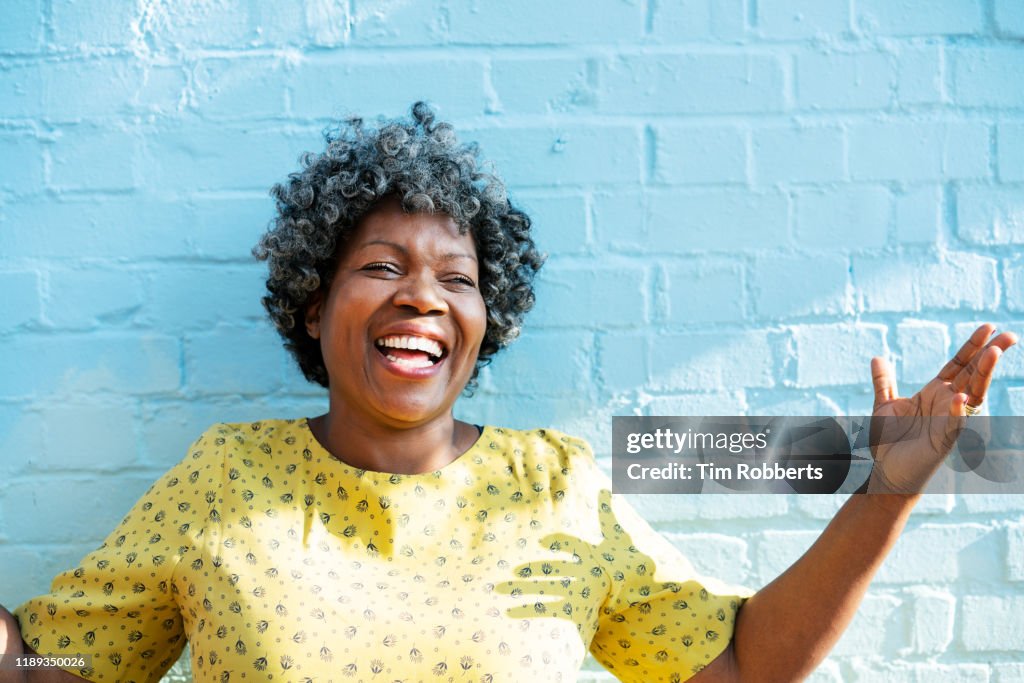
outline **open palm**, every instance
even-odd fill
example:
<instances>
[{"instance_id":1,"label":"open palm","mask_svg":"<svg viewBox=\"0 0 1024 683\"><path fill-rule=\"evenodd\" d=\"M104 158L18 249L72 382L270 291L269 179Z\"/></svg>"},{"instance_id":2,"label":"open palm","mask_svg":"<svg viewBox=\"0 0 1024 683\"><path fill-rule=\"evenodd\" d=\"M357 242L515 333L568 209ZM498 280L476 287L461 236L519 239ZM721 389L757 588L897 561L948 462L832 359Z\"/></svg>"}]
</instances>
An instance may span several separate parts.
<instances>
[{"instance_id":1,"label":"open palm","mask_svg":"<svg viewBox=\"0 0 1024 683\"><path fill-rule=\"evenodd\" d=\"M899 398L895 376L889 363L878 357L872 359L871 367L875 394L872 425L872 452L875 462L868 488L869 493L920 493L951 450L966 418L968 406L979 407L984 400L1001 354L1018 341L1014 333L1004 332L990 339L995 331L994 325L984 324L979 327L940 372L913 397Z\"/></svg>"}]
</instances>

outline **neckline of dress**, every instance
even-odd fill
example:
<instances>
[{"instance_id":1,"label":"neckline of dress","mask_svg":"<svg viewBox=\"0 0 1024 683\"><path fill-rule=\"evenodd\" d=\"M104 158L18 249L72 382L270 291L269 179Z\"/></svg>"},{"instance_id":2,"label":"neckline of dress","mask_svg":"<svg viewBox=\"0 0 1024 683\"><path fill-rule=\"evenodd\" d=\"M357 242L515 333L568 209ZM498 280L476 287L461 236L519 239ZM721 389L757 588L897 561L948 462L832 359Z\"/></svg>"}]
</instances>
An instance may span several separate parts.
<instances>
[{"instance_id":1,"label":"neckline of dress","mask_svg":"<svg viewBox=\"0 0 1024 683\"><path fill-rule=\"evenodd\" d=\"M320 457L338 465L358 477L366 476L408 479L416 479L439 478L454 469L460 463L469 458L471 453L479 449L492 430L491 425L473 425L479 428L479 433L476 440L464 451L451 461L440 468L426 472L409 474L365 469L357 467L346 462L326 449L315 436L305 416L298 421L300 428L304 433L310 451Z\"/></svg>"}]
</instances>

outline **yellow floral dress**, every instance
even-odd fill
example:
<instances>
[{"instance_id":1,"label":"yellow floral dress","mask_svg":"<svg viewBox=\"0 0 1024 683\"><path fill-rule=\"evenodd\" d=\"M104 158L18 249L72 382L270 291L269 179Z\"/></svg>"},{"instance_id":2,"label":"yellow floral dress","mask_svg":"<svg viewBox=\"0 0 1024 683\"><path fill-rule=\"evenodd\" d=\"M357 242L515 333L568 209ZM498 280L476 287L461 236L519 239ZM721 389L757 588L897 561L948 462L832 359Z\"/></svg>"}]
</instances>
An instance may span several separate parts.
<instances>
[{"instance_id":1,"label":"yellow floral dress","mask_svg":"<svg viewBox=\"0 0 1024 683\"><path fill-rule=\"evenodd\" d=\"M73 673L97 681L158 681L189 642L196 681L574 681L587 649L622 681L682 681L707 664L729 643L737 610L747 593L698 576L688 561L645 524L619 496L613 496L586 443L551 430L518 431L487 426L469 451L439 471L412 476L357 470L335 459L318 444L304 420L270 420L248 424L220 424L209 429L194 443L186 457L152 486L100 548L54 580L50 593L27 601L15 611L25 640L40 654L90 654L91 666Z\"/></svg>"}]
</instances>

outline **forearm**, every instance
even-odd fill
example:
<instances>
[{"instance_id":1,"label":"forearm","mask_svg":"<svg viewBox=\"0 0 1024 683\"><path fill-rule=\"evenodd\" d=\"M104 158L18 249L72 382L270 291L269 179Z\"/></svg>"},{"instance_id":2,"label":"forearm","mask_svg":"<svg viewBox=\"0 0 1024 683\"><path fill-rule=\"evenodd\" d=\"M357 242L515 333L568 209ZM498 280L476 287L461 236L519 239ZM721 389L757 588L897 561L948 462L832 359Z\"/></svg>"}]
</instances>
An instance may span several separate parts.
<instances>
[{"instance_id":1,"label":"forearm","mask_svg":"<svg viewBox=\"0 0 1024 683\"><path fill-rule=\"evenodd\" d=\"M851 621L875 573L900 535L917 497L898 495L854 495L847 501L812 547L791 567L747 601L738 614L732 653L735 669L740 681L786 682L803 680L824 659Z\"/></svg>"}]
</instances>

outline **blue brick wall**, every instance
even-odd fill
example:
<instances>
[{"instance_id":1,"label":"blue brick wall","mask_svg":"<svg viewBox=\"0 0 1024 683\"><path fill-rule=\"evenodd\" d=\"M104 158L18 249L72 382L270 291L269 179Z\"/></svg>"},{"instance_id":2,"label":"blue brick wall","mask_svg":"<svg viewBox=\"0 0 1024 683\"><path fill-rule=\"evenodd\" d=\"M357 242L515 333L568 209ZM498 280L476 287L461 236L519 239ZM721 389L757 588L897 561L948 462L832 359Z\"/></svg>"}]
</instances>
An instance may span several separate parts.
<instances>
[{"instance_id":1,"label":"blue brick wall","mask_svg":"<svg viewBox=\"0 0 1024 683\"><path fill-rule=\"evenodd\" d=\"M210 422L319 413L324 393L303 381L261 315L261 269L248 253L272 215L267 189L295 169L300 152L321 148L320 130L345 113L402 115L414 99L427 98L469 138L478 140L535 221L538 242L550 255L524 337L482 374L478 393L458 406L465 419L519 426L551 425L586 437L607 457L612 414L864 413L871 405L867 360L876 353L893 357L906 392L929 378L974 323L985 319L1024 332L1024 2L1011 0L582 0L482 3L469 0L236 0L171 3L125 0L11 0L0 22L0 519L0 603L15 605L97 543L145 488ZM814 681L1024 681L1024 499L935 496L923 502L852 627ZM638 498L636 506L704 571L754 586L770 579L810 545L839 501L807 498ZM989 406L997 414L1024 413L1024 352L1009 353ZM590 664L586 680L608 680Z\"/></svg>"}]
</instances>

